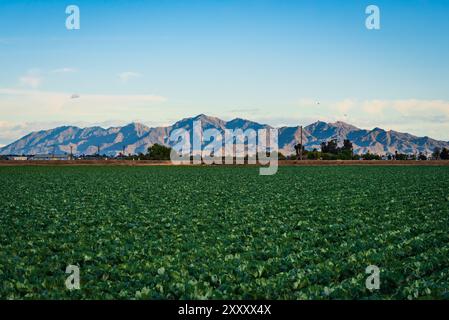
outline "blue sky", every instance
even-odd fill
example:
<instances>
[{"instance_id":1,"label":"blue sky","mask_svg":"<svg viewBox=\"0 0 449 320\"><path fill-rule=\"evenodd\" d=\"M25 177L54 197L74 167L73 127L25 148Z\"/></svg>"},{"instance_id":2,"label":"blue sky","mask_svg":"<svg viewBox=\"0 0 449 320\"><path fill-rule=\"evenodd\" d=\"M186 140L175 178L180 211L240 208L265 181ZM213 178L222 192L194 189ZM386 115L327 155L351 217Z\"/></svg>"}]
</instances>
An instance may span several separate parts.
<instances>
[{"instance_id":1,"label":"blue sky","mask_svg":"<svg viewBox=\"0 0 449 320\"><path fill-rule=\"evenodd\" d=\"M241 117L276 125L308 124L317 120L332 121L341 120L366 128L381 127L449 140L449 2L441 0L375 1L228 0L66 1L0 1L0 145L9 143L31 130L48 128L62 124L90 125L95 124L106 126L138 121L154 126L170 124L180 118L203 113L227 119ZM81 13L81 30L65 29L65 7L72 4L77 5ZM381 16L381 30L365 29L365 8L371 4L378 5ZM69 98L74 94L80 95L77 99Z\"/></svg>"}]
</instances>

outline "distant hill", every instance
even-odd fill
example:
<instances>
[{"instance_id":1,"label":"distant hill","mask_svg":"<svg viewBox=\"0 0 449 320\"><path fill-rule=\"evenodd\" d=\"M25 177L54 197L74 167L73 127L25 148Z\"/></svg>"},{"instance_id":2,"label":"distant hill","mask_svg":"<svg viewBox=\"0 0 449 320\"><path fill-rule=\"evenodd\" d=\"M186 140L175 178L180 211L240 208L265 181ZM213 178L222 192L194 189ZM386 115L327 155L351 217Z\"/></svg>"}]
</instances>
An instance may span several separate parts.
<instances>
[{"instance_id":1,"label":"distant hill","mask_svg":"<svg viewBox=\"0 0 449 320\"><path fill-rule=\"evenodd\" d=\"M238 118L227 122L218 118L202 114L195 117L183 119L170 126L151 128L139 123L132 123L122 127L101 128L97 127L80 128L75 126L63 126L48 130L33 132L10 144L0 149L0 155L13 154L46 154L53 153L57 154L70 153L70 146L72 146L74 154L95 154L99 146L102 154L115 155L122 152L124 145L126 153L145 153L148 147L156 143L170 146L169 139L170 133L178 128L191 129L194 121L201 120L203 129L215 128L222 132L227 128L232 129L238 128L245 129L251 128L256 130L262 128L271 128L271 126ZM396 151L409 154L418 152L431 153L435 147L444 148L449 148L449 142L440 141L427 137L419 137L409 134L375 128L371 130L361 129L343 122L329 123L318 121L303 128L303 141L306 149L320 148L321 142L336 138L341 145L344 139L350 139L356 153L361 153L392 154ZM294 152L294 146L300 139L300 127L279 127L279 148L283 154L290 154Z\"/></svg>"}]
</instances>

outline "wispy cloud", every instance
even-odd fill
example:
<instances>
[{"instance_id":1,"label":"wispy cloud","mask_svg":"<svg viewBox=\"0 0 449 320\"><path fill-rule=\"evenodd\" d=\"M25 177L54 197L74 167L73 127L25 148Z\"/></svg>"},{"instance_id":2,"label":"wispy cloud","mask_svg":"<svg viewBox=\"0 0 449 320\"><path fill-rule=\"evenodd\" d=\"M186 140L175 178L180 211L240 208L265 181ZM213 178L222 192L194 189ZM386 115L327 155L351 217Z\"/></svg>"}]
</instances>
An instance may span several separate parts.
<instances>
[{"instance_id":1,"label":"wispy cloud","mask_svg":"<svg viewBox=\"0 0 449 320\"><path fill-rule=\"evenodd\" d=\"M301 118L314 118L325 121L335 121L340 120L345 121L363 128L382 127L380 128L409 132L418 135L428 135L438 139L448 140L449 124L449 101L443 100L403 99L375 99L369 100L347 99L339 101L324 101L319 105L313 104L313 99L303 99L299 101L298 106L301 113Z\"/></svg>"},{"instance_id":2,"label":"wispy cloud","mask_svg":"<svg viewBox=\"0 0 449 320\"><path fill-rule=\"evenodd\" d=\"M360 100L348 98L336 101L321 101L318 105L316 99L305 99L289 106L285 105L270 109L253 107L224 109L214 116L229 120L235 117L241 117L278 127L287 126L306 125L318 120L330 122L339 121L344 121L364 129L371 129L375 127L411 133L418 136L426 136L447 141L449 137L449 100L397 99ZM159 95L145 94L116 95L112 94L91 94L80 92L52 92L29 88L0 88L0 111L2 121L7 121L11 123L32 123L36 122L45 123L56 122L60 125L70 123L100 123L108 119L118 119L124 122L129 122L139 118L145 123L150 119L164 125L172 123L184 117L200 113L208 113L207 109L196 107L190 107L187 115L185 106L173 104L170 109L170 119L167 119L166 108L160 108L166 105L167 98ZM10 129L6 130L4 126L0 130L0 143L4 144L18 138L23 133L27 133L24 128L23 131Z\"/></svg>"},{"instance_id":3,"label":"wispy cloud","mask_svg":"<svg viewBox=\"0 0 449 320\"><path fill-rule=\"evenodd\" d=\"M173 123L174 121L170 122L152 121L147 121L136 119L126 121L122 120L90 121L61 121L63 120L55 121L23 121L19 122L15 121L0 121L0 148L9 144L19 139L32 132L43 130L47 130L62 126L74 126L82 128L97 126L105 128L123 126L131 122L139 122L151 127L166 126Z\"/></svg>"},{"instance_id":4,"label":"wispy cloud","mask_svg":"<svg viewBox=\"0 0 449 320\"><path fill-rule=\"evenodd\" d=\"M261 111L259 108L237 108L229 111L229 113L234 114L248 114L257 113Z\"/></svg>"},{"instance_id":5,"label":"wispy cloud","mask_svg":"<svg viewBox=\"0 0 449 320\"><path fill-rule=\"evenodd\" d=\"M38 88L41 84L43 80L41 74L40 70L36 69L29 69L27 73L19 78L19 81L21 85L25 87Z\"/></svg>"},{"instance_id":6,"label":"wispy cloud","mask_svg":"<svg viewBox=\"0 0 449 320\"><path fill-rule=\"evenodd\" d=\"M4 115L3 119L8 119L16 121L20 121L26 119L40 119L44 120L55 119L66 119L72 121L83 121L87 120L94 121L104 121L105 117L118 119L123 118L125 121L131 114L136 116L143 115L139 118L144 118L148 113L148 108L165 102L166 98L158 95L146 94L119 95L111 94L93 94L58 92L25 89L9 88L0 88L0 113Z\"/></svg>"},{"instance_id":7,"label":"wispy cloud","mask_svg":"<svg viewBox=\"0 0 449 320\"><path fill-rule=\"evenodd\" d=\"M77 72L77 69L69 67L65 67L47 71L41 71L41 69L30 69L23 75L19 78L19 82L22 87L26 87L35 89L40 87L44 80L44 76L49 76L52 74L64 74L73 73Z\"/></svg>"},{"instance_id":8,"label":"wispy cloud","mask_svg":"<svg viewBox=\"0 0 449 320\"><path fill-rule=\"evenodd\" d=\"M139 73L130 71L126 71L118 74L120 80L124 83L126 83L132 79L141 77L142 75Z\"/></svg>"},{"instance_id":9,"label":"wispy cloud","mask_svg":"<svg viewBox=\"0 0 449 320\"><path fill-rule=\"evenodd\" d=\"M363 114L369 117L374 115L381 116L390 116L392 111L393 112L405 117L412 116L429 116L433 117L437 114L449 116L449 101L441 100L406 99L388 100L377 99L369 100L365 100L349 99L338 101L326 101L317 105L310 99L301 99L297 105L304 111L319 113L323 111L329 115L333 115L337 116L343 113Z\"/></svg>"},{"instance_id":10,"label":"wispy cloud","mask_svg":"<svg viewBox=\"0 0 449 320\"><path fill-rule=\"evenodd\" d=\"M73 73L77 72L77 69L69 67L62 67L64 68L60 68L52 70L51 73L60 74L69 73Z\"/></svg>"}]
</instances>

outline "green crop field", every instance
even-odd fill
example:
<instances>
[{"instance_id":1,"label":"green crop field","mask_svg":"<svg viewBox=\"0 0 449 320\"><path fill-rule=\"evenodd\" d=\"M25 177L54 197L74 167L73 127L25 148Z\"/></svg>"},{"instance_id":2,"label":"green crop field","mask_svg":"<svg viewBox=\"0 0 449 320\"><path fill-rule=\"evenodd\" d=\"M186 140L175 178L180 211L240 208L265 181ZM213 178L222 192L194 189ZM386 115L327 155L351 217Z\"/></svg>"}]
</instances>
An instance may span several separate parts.
<instances>
[{"instance_id":1,"label":"green crop field","mask_svg":"<svg viewBox=\"0 0 449 320\"><path fill-rule=\"evenodd\" d=\"M0 167L0 299L218 299L222 298L299 299L449 299L449 167L326 167L281 167L275 176L259 176L256 167ZM373 264L380 268L380 289L371 292L365 287L366 267ZM80 290L68 290L65 285L67 265L79 265L81 284Z\"/></svg>"}]
</instances>

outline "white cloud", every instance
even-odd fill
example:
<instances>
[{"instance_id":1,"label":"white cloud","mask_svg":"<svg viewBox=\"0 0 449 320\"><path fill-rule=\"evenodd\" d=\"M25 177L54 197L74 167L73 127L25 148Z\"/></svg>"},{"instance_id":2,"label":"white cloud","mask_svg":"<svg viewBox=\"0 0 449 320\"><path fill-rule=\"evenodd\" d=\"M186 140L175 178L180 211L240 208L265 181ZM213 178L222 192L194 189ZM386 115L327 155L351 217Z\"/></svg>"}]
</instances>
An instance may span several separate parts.
<instances>
[{"instance_id":1,"label":"white cloud","mask_svg":"<svg viewBox=\"0 0 449 320\"><path fill-rule=\"evenodd\" d=\"M429 114L439 114L449 116L449 101L439 100L424 100L410 99L408 100L397 100L393 102L392 107L393 108L405 116L425 116Z\"/></svg>"},{"instance_id":2,"label":"white cloud","mask_svg":"<svg viewBox=\"0 0 449 320\"><path fill-rule=\"evenodd\" d=\"M132 79L135 78L141 77L141 74L136 72L126 71L128 72L123 72L119 74L118 75L120 79L123 83L126 83Z\"/></svg>"},{"instance_id":3,"label":"white cloud","mask_svg":"<svg viewBox=\"0 0 449 320\"><path fill-rule=\"evenodd\" d=\"M334 108L340 112L340 113L345 114L347 113L356 106L356 101L355 101L352 99L346 99L342 101L340 101L334 104Z\"/></svg>"},{"instance_id":4,"label":"white cloud","mask_svg":"<svg viewBox=\"0 0 449 320\"><path fill-rule=\"evenodd\" d=\"M389 102L388 101L380 100L368 100L370 101L365 101L361 103L361 107L363 111L370 115L376 116L377 115L378 116L383 114L385 108L388 107Z\"/></svg>"},{"instance_id":5,"label":"white cloud","mask_svg":"<svg viewBox=\"0 0 449 320\"><path fill-rule=\"evenodd\" d=\"M404 120L409 117L417 117L426 118L438 116L449 116L449 101L441 100L404 99L390 100L375 99L369 100L345 99L345 100L321 103L310 108L313 104L313 100L307 99L301 99L298 105L304 113L326 114L328 116L338 116L344 113L348 113L354 115L372 118L373 116L382 117L401 116Z\"/></svg>"},{"instance_id":6,"label":"white cloud","mask_svg":"<svg viewBox=\"0 0 449 320\"><path fill-rule=\"evenodd\" d=\"M73 100L73 93L61 92L52 92L28 89L6 88L0 88L0 114L2 115L0 123L0 143L7 144L27 134L31 131L50 128L60 125L72 124L89 126L93 124L103 123L109 119L120 119L114 123L127 123L137 119L158 119L164 122L163 110L160 106L166 101L165 97L150 94L132 95L86 94L81 93Z\"/></svg>"},{"instance_id":7,"label":"white cloud","mask_svg":"<svg viewBox=\"0 0 449 320\"><path fill-rule=\"evenodd\" d=\"M109 119L117 119L121 123L127 123L139 118L145 124L149 119L161 125L171 124L184 117L202 113L208 114L207 109L192 105L187 109L185 105L171 105L169 114L164 104L166 98L156 95L144 94L138 95L90 94L79 92L50 92L30 89L0 88L0 112L2 120L16 125L26 123L26 129L0 127L0 143L8 143L31 131L31 123L56 123L42 128L50 128L57 125L81 123L88 125L95 123L101 123ZM368 100L346 99L335 101L321 101L318 106L316 99L304 99L299 103L270 108L264 107L230 108L213 115L225 119L240 117L276 126L289 125L287 126L306 125L318 120L330 122L341 120L365 129L380 127L384 129L406 132L420 136L429 136L436 139L449 140L449 101L443 100L400 99L394 100L378 99ZM72 99L74 93L78 98Z\"/></svg>"},{"instance_id":8,"label":"white cloud","mask_svg":"<svg viewBox=\"0 0 449 320\"><path fill-rule=\"evenodd\" d=\"M0 114L2 114L2 120L19 121L39 121L60 120L60 119L72 121L103 121L109 118L123 119L126 120L133 116L141 118L147 118L149 110L165 102L166 98L161 96L148 94L119 95L109 94L91 94L77 93L78 99L72 99L74 93L60 92L53 92L37 90L6 88L0 88Z\"/></svg>"},{"instance_id":9,"label":"white cloud","mask_svg":"<svg viewBox=\"0 0 449 320\"><path fill-rule=\"evenodd\" d=\"M40 69L31 69L27 71L28 72L20 77L19 78L19 82L22 87L26 87L35 89L39 87L40 87L43 82L44 79L43 74ZM60 68L52 70L48 72L44 72L44 75L55 74L61 74L72 73L77 72L77 69L68 67L63 67L65 68Z\"/></svg>"},{"instance_id":10,"label":"white cloud","mask_svg":"<svg viewBox=\"0 0 449 320\"><path fill-rule=\"evenodd\" d=\"M317 99L307 98L303 98L298 101L298 105L302 107L313 107L320 106L322 102L318 101Z\"/></svg>"},{"instance_id":11,"label":"white cloud","mask_svg":"<svg viewBox=\"0 0 449 320\"><path fill-rule=\"evenodd\" d=\"M34 125L32 125L24 123L17 123L5 121L0 121L0 145L5 145L9 143L10 143L18 138L23 136L29 133L34 130Z\"/></svg>"},{"instance_id":12,"label":"white cloud","mask_svg":"<svg viewBox=\"0 0 449 320\"><path fill-rule=\"evenodd\" d=\"M68 67L64 67L64 68L55 69L50 72L53 73L60 74L67 73L73 73L77 72L77 69Z\"/></svg>"},{"instance_id":13,"label":"white cloud","mask_svg":"<svg viewBox=\"0 0 449 320\"><path fill-rule=\"evenodd\" d=\"M31 69L24 75L19 78L19 81L22 86L34 88L38 88L41 84L43 80L41 76L40 71L37 69Z\"/></svg>"},{"instance_id":14,"label":"white cloud","mask_svg":"<svg viewBox=\"0 0 449 320\"><path fill-rule=\"evenodd\" d=\"M178 119L170 121L146 121L138 119L131 119L126 121L122 120L110 120L94 122L96 121L70 121L66 120L52 121L29 121L31 122L23 121L0 121L0 148L5 146L19 139L32 132L52 129L61 126L76 126L81 128L97 126L105 128L123 126L131 122L138 122L151 127L166 126L174 123Z\"/></svg>"},{"instance_id":15,"label":"white cloud","mask_svg":"<svg viewBox=\"0 0 449 320\"><path fill-rule=\"evenodd\" d=\"M309 99L301 99L298 104L301 115L300 119L308 119L313 118L325 121L334 121L339 120L347 122L362 128L370 129L376 127L380 127L387 130L393 130L411 133L420 136L429 136L438 139L449 140L449 101L443 100L405 99L377 99L367 100L347 99L339 101L324 102L319 105L312 105L313 100Z\"/></svg>"}]
</instances>

